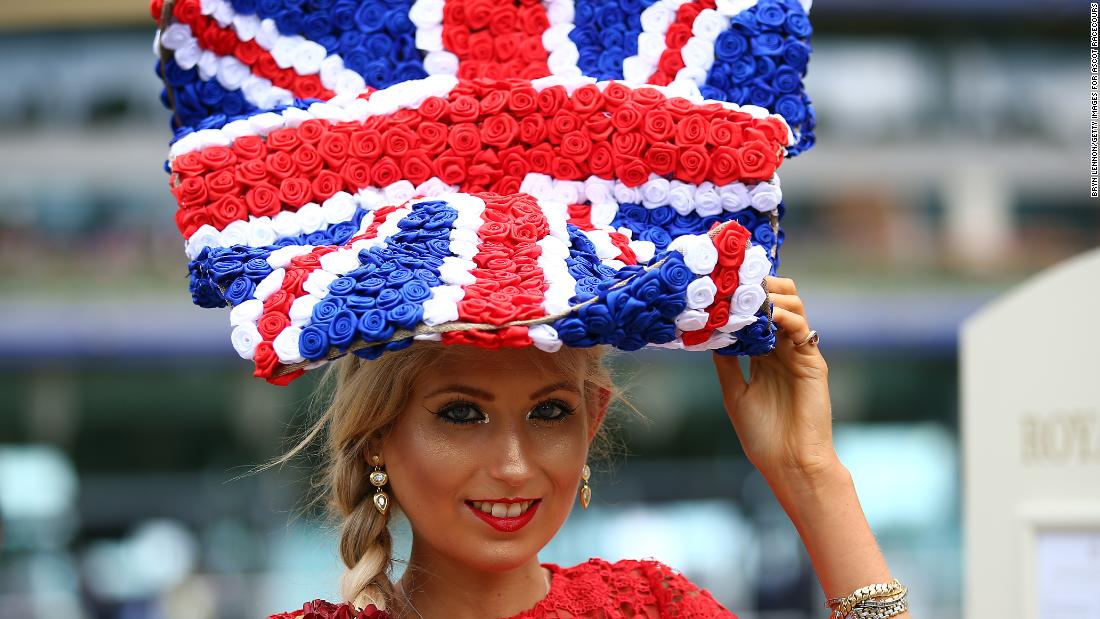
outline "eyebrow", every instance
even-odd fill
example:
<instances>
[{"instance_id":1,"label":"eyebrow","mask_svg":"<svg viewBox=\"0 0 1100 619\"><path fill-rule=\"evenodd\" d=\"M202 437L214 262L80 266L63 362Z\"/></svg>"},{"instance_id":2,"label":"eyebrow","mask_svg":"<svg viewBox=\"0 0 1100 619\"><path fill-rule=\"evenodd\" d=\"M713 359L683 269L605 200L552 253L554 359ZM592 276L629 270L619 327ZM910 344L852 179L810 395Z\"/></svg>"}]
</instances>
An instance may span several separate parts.
<instances>
[{"instance_id":1,"label":"eyebrow","mask_svg":"<svg viewBox=\"0 0 1100 619\"><path fill-rule=\"evenodd\" d=\"M426 397L431 397L443 393L451 392L464 394L479 398L488 401L495 401L495 396L489 392L470 386L458 384L447 385L431 393ZM576 393L581 393L575 385L568 381L561 381L541 388L530 395L530 399L533 400L558 390L567 390Z\"/></svg>"}]
</instances>

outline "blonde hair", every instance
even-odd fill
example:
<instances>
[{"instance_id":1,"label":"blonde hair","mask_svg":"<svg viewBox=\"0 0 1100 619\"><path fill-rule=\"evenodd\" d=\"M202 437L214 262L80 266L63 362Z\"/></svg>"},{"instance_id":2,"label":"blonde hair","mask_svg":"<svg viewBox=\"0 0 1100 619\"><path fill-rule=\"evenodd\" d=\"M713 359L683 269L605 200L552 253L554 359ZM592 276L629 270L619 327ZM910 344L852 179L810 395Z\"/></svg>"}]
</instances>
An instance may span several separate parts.
<instances>
[{"instance_id":1,"label":"blonde hair","mask_svg":"<svg viewBox=\"0 0 1100 619\"><path fill-rule=\"evenodd\" d=\"M378 513L372 499L375 490L367 478L373 467L365 458L366 446L379 444L392 427L420 375L445 356L470 347L442 344L431 341L418 341L403 350L387 352L376 360L369 361L350 354L328 364L314 394L314 408L331 386L332 393L324 411L293 448L263 468L283 464L304 450L323 432L327 431L319 499L324 499L330 513L341 521L340 555L346 567L341 582L341 595L361 609L371 604L384 611L395 595L395 587L389 576L393 562L391 533L388 527L390 516L399 507L393 500L386 516ZM608 347L598 346L589 348L562 347L557 353L537 355L534 360L538 369L572 376L583 375L587 402L592 390L606 389L612 400L622 400L633 410L614 383L606 363ZM616 446L607 423L601 423L589 451L596 460L610 455Z\"/></svg>"}]
</instances>

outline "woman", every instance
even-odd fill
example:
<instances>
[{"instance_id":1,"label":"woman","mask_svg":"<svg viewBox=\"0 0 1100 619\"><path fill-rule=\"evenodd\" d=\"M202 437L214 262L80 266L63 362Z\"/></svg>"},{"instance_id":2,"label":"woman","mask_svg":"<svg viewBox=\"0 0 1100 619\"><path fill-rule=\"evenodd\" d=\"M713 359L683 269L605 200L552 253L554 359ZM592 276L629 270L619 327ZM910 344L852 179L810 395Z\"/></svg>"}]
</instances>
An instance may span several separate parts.
<instances>
[{"instance_id":1,"label":"woman","mask_svg":"<svg viewBox=\"0 0 1100 619\"><path fill-rule=\"evenodd\" d=\"M539 563L537 553L559 530L573 507L591 449L615 390L602 363L602 348L570 349L548 354L533 348L490 350L421 342L372 362L348 356L335 363L336 389L330 406L314 430L328 426L328 500L343 519L341 553L347 567L341 593L357 607L385 608L390 617L452 617L734 616L710 596L667 566L654 561L621 561L613 564L596 558L571 568ZM850 475L834 452L827 367L792 279L766 277L774 320L780 328L775 351L752 359L747 383L735 357L714 355L726 410L748 458L761 472L802 537L827 597L842 597L868 583L888 582L892 578L859 504ZM413 531L412 553L402 579L392 585L385 574L391 563L390 509L379 510L374 499L384 494L407 516ZM315 602L305 607L331 617L354 609ZM372 471L385 470L388 483L377 490L368 480ZM275 617L299 617L304 612L290 612Z\"/></svg>"}]
</instances>

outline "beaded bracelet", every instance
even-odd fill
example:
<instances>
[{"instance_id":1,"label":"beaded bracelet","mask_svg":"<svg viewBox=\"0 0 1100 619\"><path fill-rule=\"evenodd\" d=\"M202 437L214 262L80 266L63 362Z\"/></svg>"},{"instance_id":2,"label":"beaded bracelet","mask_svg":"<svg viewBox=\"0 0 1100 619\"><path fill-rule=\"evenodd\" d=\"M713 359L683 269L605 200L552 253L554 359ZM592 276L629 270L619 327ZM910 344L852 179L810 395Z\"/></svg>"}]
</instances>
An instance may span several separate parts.
<instances>
[{"instance_id":1,"label":"beaded bracelet","mask_svg":"<svg viewBox=\"0 0 1100 619\"><path fill-rule=\"evenodd\" d=\"M880 619L894 616L908 610L907 589L896 578L889 582L869 585L861 588L844 598L839 597L828 600L824 605L833 611L829 619Z\"/></svg>"}]
</instances>

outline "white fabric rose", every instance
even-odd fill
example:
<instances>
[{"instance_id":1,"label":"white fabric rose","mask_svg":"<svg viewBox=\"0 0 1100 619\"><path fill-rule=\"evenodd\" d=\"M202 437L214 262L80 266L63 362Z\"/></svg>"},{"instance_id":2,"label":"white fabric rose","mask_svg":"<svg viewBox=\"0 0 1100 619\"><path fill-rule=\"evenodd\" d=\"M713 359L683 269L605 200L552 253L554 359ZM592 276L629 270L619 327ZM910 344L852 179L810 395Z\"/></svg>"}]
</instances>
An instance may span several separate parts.
<instances>
[{"instance_id":1,"label":"white fabric rose","mask_svg":"<svg viewBox=\"0 0 1100 619\"><path fill-rule=\"evenodd\" d=\"M687 215L693 212L695 208L694 195L695 189L693 185L679 181L673 180L671 184L669 195L669 204L679 215Z\"/></svg>"},{"instance_id":2,"label":"white fabric rose","mask_svg":"<svg viewBox=\"0 0 1100 619\"><path fill-rule=\"evenodd\" d=\"M288 265L291 259L297 256L306 254L312 250L312 246L306 246L288 245L274 250L268 255L267 262L274 269L280 269Z\"/></svg>"},{"instance_id":3,"label":"white fabric rose","mask_svg":"<svg viewBox=\"0 0 1100 619\"><path fill-rule=\"evenodd\" d=\"M669 204L669 194L672 186L669 180L662 177L652 177L641 188L642 205L648 208L655 208Z\"/></svg>"},{"instance_id":4,"label":"white fabric rose","mask_svg":"<svg viewBox=\"0 0 1100 619\"><path fill-rule=\"evenodd\" d=\"M637 203L641 202L641 191L640 187L630 187L620 182L617 182L613 184L612 195L615 201L619 203Z\"/></svg>"},{"instance_id":5,"label":"white fabric rose","mask_svg":"<svg viewBox=\"0 0 1100 619\"><path fill-rule=\"evenodd\" d=\"M424 60L424 69L430 75L456 75L458 70L459 60L455 54L447 51L433 51L426 54Z\"/></svg>"},{"instance_id":6,"label":"white fabric rose","mask_svg":"<svg viewBox=\"0 0 1100 619\"><path fill-rule=\"evenodd\" d=\"M713 183L705 182L699 186L695 194L696 212L702 216L708 216L717 215L723 212L723 207L721 197Z\"/></svg>"},{"instance_id":7,"label":"white fabric rose","mask_svg":"<svg viewBox=\"0 0 1100 619\"><path fill-rule=\"evenodd\" d=\"M733 333L753 323L757 320L755 315L731 315L726 324L718 328L719 331L730 333Z\"/></svg>"},{"instance_id":8,"label":"white fabric rose","mask_svg":"<svg viewBox=\"0 0 1100 619\"><path fill-rule=\"evenodd\" d=\"M262 341L262 337L258 330L256 325L250 322L246 322L238 325L232 330L230 338L232 345L241 358L246 359L253 359L257 345Z\"/></svg>"},{"instance_id":9,"label":"white fabric rose","mask_svg":"<svg viewBox=\"0 0 1100 619\"><path fill-rule=\"evenodd\" d=\"M221 233L211 225L207 224L202 224L192 235L186 244L185 252L190 259L195 259L204 247L221 247L220 243Z\"/></svg>"},{"instance_id":10,"label":"white fabric rose","mask_svg":"<svg viewBox=\"0 0 1100 619\"><path fill-rule=\"evenodd\" d=\"M438 24L429 26L422 26L417 29L415 37L416 48L426 52L438 52L444 49L442 38L443 26Z\"/></svg>"},{"instance_id":11,"label":"white fabric rose","mask_svg":"<svg viewBox=\"0 0 1100 619\"><path fill-rule=\"evenodd\" d=\"M233 307L230 312L230 322L231 326L235 326L249 322L256 323L263 313L263 303L256 299L249 299Z\"/></svg>"},{"instance_id":12,"label":"white fabric rose","mask_svg":"<svg viewBox=\"0 0 1100 619\"><path fill-rule=\"evenodd\" d=\"M749 192L752 206L758 211L765 212L777 210L778 205L782 198L782 192L778 186L767 182L759 183Z\"/></svg>"},{"instance_id":13,"label":"white fabric rose","mask_svg":"<svg viewBox=\"0 0 1100 619\"><path fill-rule=\"evenodd\" d=\"M643 240L632 240L629 244L629 246L634 253L639 263L647 263L652 260L655 254L656 248L654 242Z\"/></svg>"},{"instance_id":14,"label":"white fabric rose","mask_svg":"<svg viewBox=\"0 0 1100 619\"><path fill-rule=\"evenodd\" d=\"M346 192L341 191L335 194L325 201L321 208L324 221L328 224L336 224L351 220L359 207L352 196Z\"/></svg>"},{"instance_id":15,"label":"white fabric rose","mask_svg":"<svg viewBox=\"0 0 1100 619\"><path fill-rule=\"evenodd\" d=\"M296 298L292 303L288 311L288 315L293 326L303 327L311 322L314 306L319 303L322 299L311 294L306 294Z\"/></svg>"},{"instance_id":16,"label":"white fabric rose","mask_svg":"<svg viewBox=\"0 0 1100 619\"><path fill-rule=\"evenodd\" d=\"M254 219L250 222L247 232L247 244L253 247L261 247L274 244L278 237L272 225L271 217L267 216L263 216Z\"/></svg>"},{"instance_id":17,"label":"white fabric rose","mask_svg":"<svg viewBox=\"0 0 1100 619\"><path fill-rule=\"evenodd\" d=\"M285 269L281 268L277 268L267 275L256 287L254 291L254 297L262 302L272 294L281 288L285 274Z\"/></svg>"},{"instance_id":18,"label":"white fabric rose","mask_svg":"<svg viewBox=\"0 0 1100 619\"><path fill-rule=\"evenodd\" d=\"M294 51L292 58L292 65L295 71L301 75L308 75L317 74L320 70L321 64L327 55L327 50L322 46L315 42L306 40L299 43Z\"/></svg>"},{"instance_id":19,"label":"white fabric rose","mask_svg":"<svg viewBox=\"0 0 1100 619\"><path fill-rule=\"evenodd\" d=\"M713 271L718 259L718 252L708 235L685 235L679 238L684 240L680 249L683 253L685 265L694 273L700 275L708 275Z\"/></svg>"},{"instance_id":20,"label":"white fabric rose","mask_svg":"<svg viewBox=\"0 0 1100 619\"><path fill-rule=\"evenodd\" d=\"M744 315L755 314L767 299L766 293L759 284L744 284L738 286L733 296L733 301L730 314Z\"/></svg>"},{"instance_id":21,"label":"white fabric rose","mask_svg":"<svg viewBox=\"0 0 1100 619\"><path fill-rule=\"evenodd\" d=\"M425 300L422 305L424 311L423 312L422 322L428 326L435 326L449 322L459 320L458 306L457 302L444 296L439 296Z\"/></svg>"},{"instance_id":22,"label":"white fabric rose","mask_svg":"<svg viewBox=\"0 0 1100 619\"><path fill-rule=\"evenodd\" d=\"M618 212L618 204L611 202L602 202L591 205L590 220L593 225L597 227L609 227L614 219Z\"/></svg>"},{"instance_id":23,"label":"white fabric rose","mask_svg":"<svg viewBox=\"0 0 1100 619\"><path fill-rule=\"evenodd\" d=\"M460 258L453 256L448 256L443 258L443 264L438 267L441 280L447 284L458 285L473 284L476 280L476 276L471 273L472 269L476 268L476 263L464 256ZM456 242L452 242L452 252Z\"/></svg>"},{"instance_id":24,"label":"white fabric rose","mask_svg":"<svg viewBox=\"0 0 1100 619\"><path fill-rule=\"evenodd\" d=\"M728 18L724 17L713 9L704 9L697 16L692 25L692 32L694 36L708 43L713 49L713 45L719 35L730 27L730 22Z\"/></svg>"},{"instance_id":25,"label":"white fabric rose","mask_svg":"<svg viewBox=\"0 0 1100 619\"><path fill-rule=\"evenodd\" d=\"M312 233L324 227L325 221L319 205L314 202L309 202L298 209L295 213L297 217L298 223L301 228L303 233L308 234Z\"/></svg>"},{"instance_id":26,"label":"white fabric rose","mask_svg":"<svg viewBox=\"0 0 1100 619\"><path fill-rule=\"evenodd\" d=\"M322 269L318 269L311 272L302 285L303 289L313 295L323 298L328 294L329 286L337 277L337 276Z\"/></svg>"},{"instance_id":27,"label":"white fabric rose","mask_svg":"<svg viewBox=\"0 0 1100 619\"><path fill-rule=\"evenodd\" d=\"M340 249L321 256L320 261L321 268L331 273L338 275L343 275L361 266L361 262L359 258L359 252L351 249Z\"/></svg>"},{"instance_id":28,"label":"white fabric rose","mask_svg":"<svg viewBox=\"0 0 1100 619\"><path fill-rule=\"evenodd\" d=\"M686 332L699 330L704 328L709 320L709 316L706 312L699 309L686 309L676 316L675 323L676 327L682 331Z\"/></svg>"},{"instance_id":29,"label":"white fabric rose","mask_svg":"<svg viewBox=\"0 0 1100 619\"><path fill-rule=\"evenodd\" d=\"M647 32L662 33L666 33L670 25L674 22L676 15L676 11L663 2L657 2L642 11L640 18L642 29Z\"/></svg>"},{"instance_id":30,"label":"white fabric rose","mask_svg":"<svg viewBox=\"0 0 1100 619\"><path fill-rule=\"evenodd\" d=\"M587 200L593 203L614 201L613 190L615 183L609 180L600 178L596 176L591 176L584 181L584 193Z\"/></svg>"},{"instance_id":31,"label":"white fabric rose","mask_svg":"<svg viewBox=\"0 0 1100 619\"><path fill-rule=\"evenodd\" d=\"M556 352L561 348L562 344L555 329L550 324L539 324L528 327L528 334L535 346L544 351L549 352Z\"/></svg>"},{"instance_id":32,"label":"white fabric rose","mask_svg":"<svg viewBox=\"0 0 1100 619\"><path fill-rule=\"evenodd\" d=\"M719 193L721 197L722 205L725 210L731 212L736 212L741 210L750 206L750 196L748 191L744 184L739 182L719 187Z\"/></svg>"},{"instance_id":33,"label":"white fabric rose","mask_svg":"<svg viewBox=\"0 0 1100 619\"><path fill-rule=\"evenodd\" d=\"M716 285L711 277L707 276L697 278L689 283L686 290L687 307L693 309L703 309L710 305L714 300L717 290Z\"/></svg>"},{"instance_id":34,"label":"white fabric rose","mask_svg":"<svg viewBox=\"0 0 1100 619\"><path fill-rule=\"evenodd\" d=\"M286 364L296 363L304 360L299 347L299 341L302 330L301 327L292 325L284 328L274 339L272 343L273 348L280 362Z\"/></svg>"},{"instance_id":35,"label":"white fabric rose","mask_svg":"<svg viewBox=\"0 0 1100 619\"><path fill-rule=\"evenodd\" d=\"M739 284L754 284L758 285L770 271L771 267L771 262L767 254L767 250L762 246L753 244L745 252L744 260L738 270Z\"/></svg>"},{"instance_id":36,"label":"white fabric rose","mask_svg":"<svg viewBox=\"0 0 1100 619\"><path fill-rule=\"evenodd\" d=\"M410 21L419 28L422 28L442 23L443 17L444 0L416 0L410 8L408 13Z\"/></svg>"},{"instance_id":37,"label":"white fabric rose","mask_svg":"<svg viewBox=\"0 0 1100 619\"><path fill-rule=\"evenodd\" d=\"M383 192L387 201L392 204L403 204L415 196L415 187L408 179L402 179L385 187Z\"/></svg>"},{"instance_id":38,"label":"white fabric rose","mask_svg":"<svg viewBox=\"0 0 1100 619\"><path fill-rule=\"evenodd\" d=\"M242 245L247 244L249 223L242 220L235 220L226 225L221 234L220 242L223 247L229 247L233 245Z\"/></svg>"},{"instance_id":39,"label":"white fabric rose","mask_svg":"<svg viewBox=\"0 0 1100 619\"><path fill-rule=\"evenodd\" d=\"M529 194L539 200L546 199L551 199L554 189L554 183L552 178L547 175L536 173L528 173L521 182L520 192Z\"/></svg>"}]
</instances>

